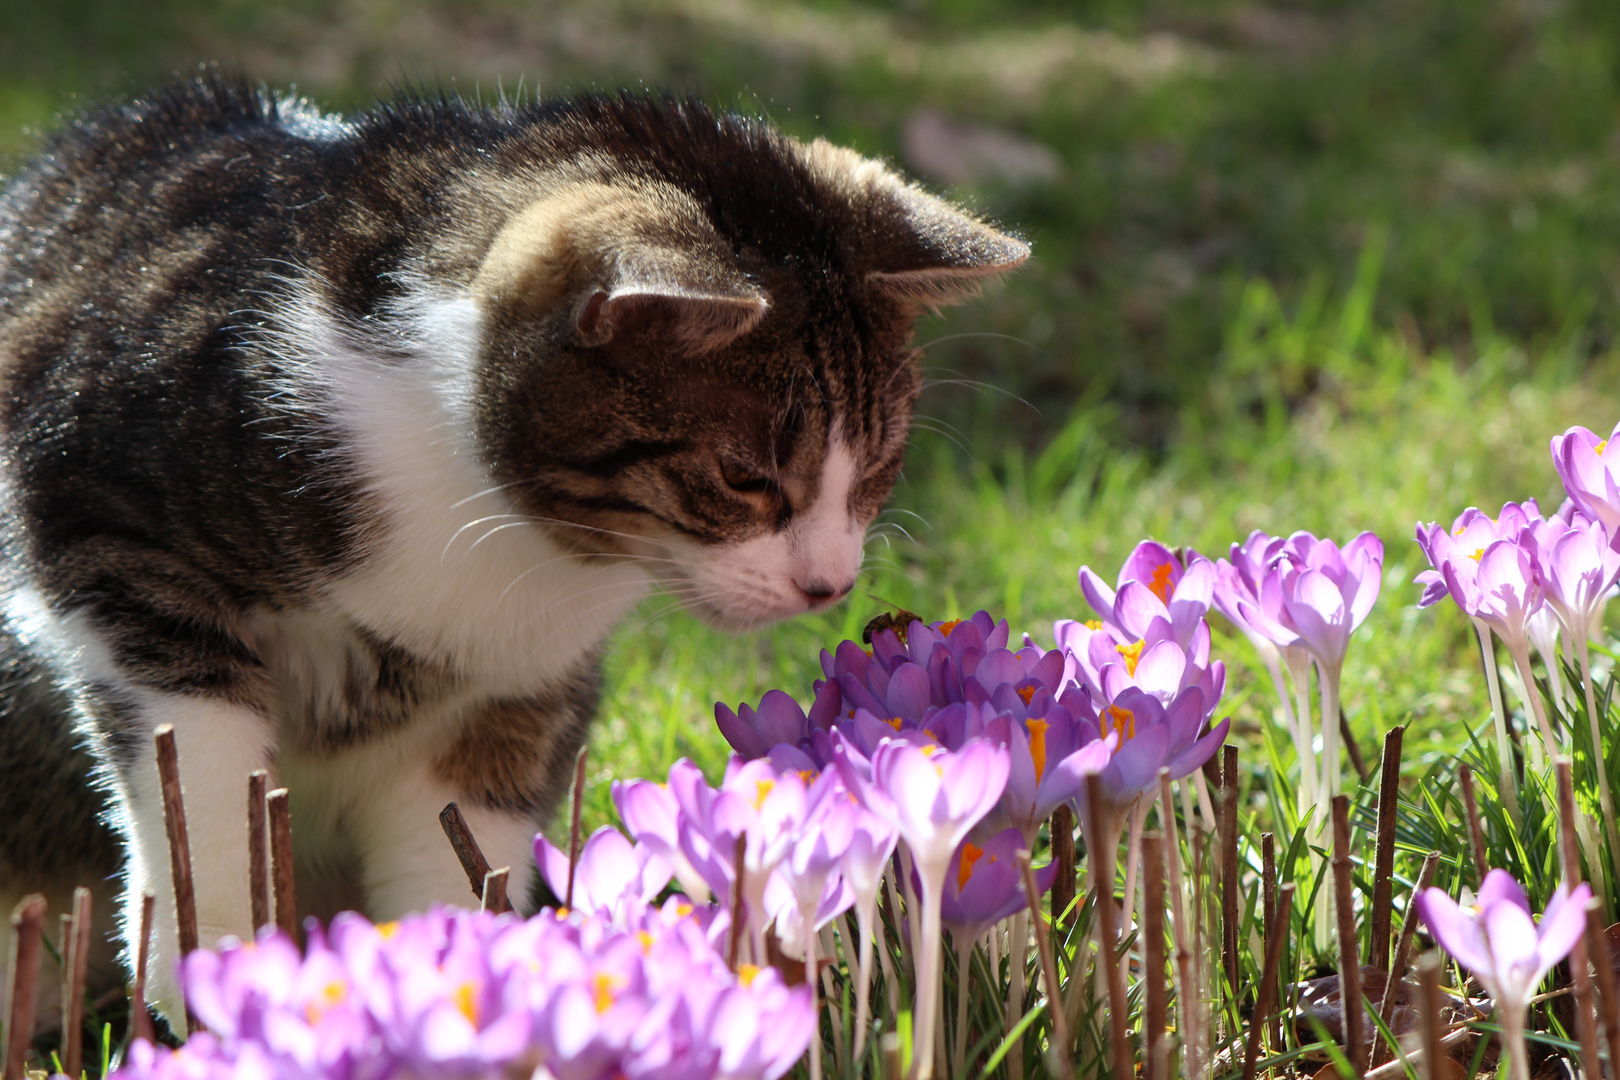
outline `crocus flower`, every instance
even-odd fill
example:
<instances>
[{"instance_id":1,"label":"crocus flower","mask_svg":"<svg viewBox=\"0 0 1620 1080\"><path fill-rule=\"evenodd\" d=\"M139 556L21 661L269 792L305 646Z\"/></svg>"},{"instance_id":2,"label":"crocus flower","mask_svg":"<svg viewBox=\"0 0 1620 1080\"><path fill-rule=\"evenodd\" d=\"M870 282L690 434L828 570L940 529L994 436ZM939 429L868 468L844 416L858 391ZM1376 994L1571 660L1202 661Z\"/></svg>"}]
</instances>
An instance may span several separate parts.
<instances>
[{"instance_id":1,"label":"crocus flower","mask_svg":"<svg viewBox=\"0 0 1620 1080\"><path fill-rule=\"evenodd\" d=\"M706 878L686 855L682 844L701 848L702 861L706 863L713 857L702 837L682 837L679 825L680 808L669 786L646 780L637 779L625 782L613 781L611 794L621 820L637 844L663 859L672 869L684 892L695 901L704 901L709 890ZM672 783L694 783L703 781L701 771L687 759L681 759L672 765L668 774Z\"/></svg>"},{"instance_id":2,"label":"crocus flower","mask_svg":"<svg viewBox=\"0 0 1620 1080\"><path fill-rule=\"evenodd\" d=\"M879 744L871 759L869 781L850 765L848 756L838 758L845 783L871 811L889 821L905 840L920 882L922 947L917 969L917 1045L919 1076L933 1075L934 1032L938 1022L940 980L941 896L951 856L975 825L991 811L1005 788L1010 767L1007 749L983 738L970 738L955 752L935 746L920 747L899 738Z\"/></svg>"},{"instance_id":3,"label":"crocus flower","mask_svg":"<svg viewBox=\"0 0 1620 1080\"><path fill-rule=\"evenodd\" d=\"M1620 434L1620 424L1609 438L1603 439L1585 427L1575 426L1551 440L1551 451L1555 468L1570 498L1590 517L1603 525L1613 543L1620 538L1620 445L1615 444L1613 434Z\"/></svg>"},{"instance_id":4,"label":"crocus flower","mask_svg":"<svg viewBox=\"0 0 1620 1080\"><path fill-rule=\"evenodd\" d=\"M575 909L614 917L626 914L626 904L645 905L653 902L673 876L669 864L646 846L633 845L615 828L604 826L591 835L582 846L574 870L572 905ZM544 835L536 835L534 842L535 859L542 876L559 903L568 902L569 854L553 845Z\"/></svg>"},{"instance_id":5,"label":"crocus flower","mask_svg":"<svg viewBox=\"0 0 1620 1080\"><path fill-rule=\"evenodd\" d=\"M1157 696L1130 687L1084 722L1092 740L1088 746L1102 748L1108 752L1095 754L1088 763L1088 772L1095 772L1102 781L1105 794L1116 808L1122 808L1157 789L1159 768L1168 767L1175 781L1199 769L1223 743L1231 723L1228 717L1212 728L1206 728L1211 717L1202 691L1196 685L1178 693L1167 706Z\"/></svg>"},{"instance_id":6,"label":"crocus flower","mask_svg":"<svg viewBox=\"0 0 1620 1080\"><path fill-rule=\"evenodd\" d=\"M1116 627L1127 640L1144 639L1156 620L1161 620L1170 629L1170 636L1185 648L1211 603L1215 581L1214 566L1196 554L1186 563L1162 544L1152 540L1140 542L1125 561L1118 576L1116 589L1111 589L1087 566L1080 567L1079 578L1082 593L1104 623Z\"/></svg>"},{"instance_id":7,"label":"crocus flower","mask_svg":"<svg viewBox=\"0 0 1620 1080\"><path fill-rule=\"evenodd\" d=\"M1020 830L1010 828L991 836L981 847L966 839L952 856L941 895L943 922L959 944L971 945L996 923L1028 907L1017 857L1019 851L1027 851L1027 845ZM1053 863L1035 870L1036 885L1043 896L1055 879L1058 867Z\"/></svg>"},{"instance_id":8,"label":"crocus flower","mask_svg":"<svg viewBox=\"0 0 1620 1080\"><path fill-rule=\"evenodd\" d=\"M1471 909L1463 909L1442 890L1430 887L1417 899L1418 911L1433 938L1477 978L1496 1003L1499 1019L1505 1029L1514 1080L1527 1080L1530 1074L1524 1039L1525 1012L1545 974L1571 951L1586 927L1585 909L1592 890L1583 882L1571 890L1560 884L1537 925L1522 887L1505 870L1492 869L1487 875Z\"/></svg>"}]
</instances>

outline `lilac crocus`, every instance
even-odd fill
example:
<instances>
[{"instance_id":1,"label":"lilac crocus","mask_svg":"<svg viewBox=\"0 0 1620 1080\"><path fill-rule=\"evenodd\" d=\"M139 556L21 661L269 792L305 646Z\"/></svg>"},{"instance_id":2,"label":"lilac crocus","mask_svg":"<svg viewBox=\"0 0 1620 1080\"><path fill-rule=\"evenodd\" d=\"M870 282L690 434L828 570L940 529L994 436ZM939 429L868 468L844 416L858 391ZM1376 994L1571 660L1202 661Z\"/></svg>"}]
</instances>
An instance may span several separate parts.
<instances>
[{"instance_id":1,"label":"lilac crocus","mask_svg":"<svg viewBox=\"0 0 1620 1080\"><path fill-rule=\"evenodd\" d=\"M1584 427L1576 426L1551 440L1551 452L1555 468L1570 498L1590 517L1603 525L1612 543L1620 542L1620 446L1613 437L1620 433L1618 424L1607 440Z\"/></svg>"},{"instance_id":2,"label":"lilac crocus","mask_svg":"<svg viewBox=\"0 0 1620 1080\"><path fill-rule=\"evenodd\" d=\"M1286 728L1291 732L1301 772L1297 792L1300 818L1317 802L1318 771L1309 764L1314 760L1312 722L1309 687L1310 656L1296 632L1271 619L1251 622L1243 610L1261 610L1260 592L1269 567L1283 554L1289 539L1254 530L1242 544L1232 543L1229 557L1217 560L1213 604L1251 643L1271 677ZM1294 687L1292 701L1284 683L1283 669Z\"/></svg>"},{"instance_id":3,"label":"lilac crocus","mask_svg":"<svg viewBox=\"0 0 1620 1080\"><path fill-rule=\"evenodd\" d=\"M1129 641L1145 638L1156 620L1161 620L1170 630L1170 636L1185 648L1211 604L1215 580L1214 566L1196 554L1185 565L1176 554L1159 542L1148 540L1138 544L1124 562L1117 579L1116 588L1111 589L1086 565L1079 569L1080 586L1085 597L1103 622L1117 628Z\"/></svg>"},{"instance_id":4,"label":"lilac crocus","mask_svg":"<svg viewBox=\"0 0 1620 1080\"><path fill-rule=\"evenodd\" d=\"M1418 912L1433 938L1476 977L1495 1002L1510 1057L1512 1080L1528 1080L1530 1075L1524 1035L1525 1011L1547 971L1569 954L1585 930L1590 888L1583 882L1571 890L1561 883L1549 902L1538 925L1522 888L1506 871L1495 868L1487 874L1471 908L1463 909L1442 890L1431 887L1417 898Z\"/></svg>"},{"instance_id":5,"label":"lilac crocus","mask_svg":"<svg viewBox=\"0 0 1620 1080\"><path fill-rule=\"evenodd\" d=\"M964 1076L968 1028L966 1020L972 949L991 926L1029 907L1018 857L1029 849L1022 831L1011 827L988 838L981 847L966 839L952 856L941 897L942 919L955 945L962 982L958 990L952 1076ZM1058 865L1050 863L1033 871L1037 889L1043 896L1056 879Z\"/></svg>"},{"instance_id":6,"label":"lilac crocus","mask_svg":"<svg viewBox=\"0 0 1620 1080\"><path fill-rule=\"evenodd\" d=\"M905 841L920 882L922 946L918 963L916 1015L918 1075L925 1078L933 1075L934 1033L937 1025L940 992L941 896L951 857L976 824L989 813L1001 796L1009 774L1008 750L984 738L970 738L955 752L935 746L921 747L899 738L880 743L870 760L870 780L850 765L850 757L840 756L840 771L847 785L872 812L889 821Z\"/></svg>"},{"instance_id":7,"label":"lilac crocus","mask_svg":"<svg viewBox=\"0 0 1620 1080\"><path fill-rule=\"evenodd\" d=\"M572 905L575 909L605 915L610 918L626 916L631 906L643 906L652 902L672 878L672 870L666 861L646 846L634 845L615 828L604 826L591 835L582 846L574 869ZM548 887L560 903L568 903L569 855L540 834L534 840L534 852L537 865Z\"/></svg>"},{"instance_id":8,"label":"lilac crocus","mask_svg":"<svg viewBox=\"0 0 1620 1080\"><path fill-rule=\"evenodd\" d=\"M679 759L669 770L670 785L639 779L622 782L615 780L611 788L611 794L621 820L637 844L662 858L672 869L684 892L695 901L702 902L709 893L708 881L684 852L693 847L700 849L701 861L706 864L714 857L702 837L682 837L680 826L680 806L671 790L671 786L689 785L703 781L701 770L687 759Z\"/></svg>"}]
</instances>

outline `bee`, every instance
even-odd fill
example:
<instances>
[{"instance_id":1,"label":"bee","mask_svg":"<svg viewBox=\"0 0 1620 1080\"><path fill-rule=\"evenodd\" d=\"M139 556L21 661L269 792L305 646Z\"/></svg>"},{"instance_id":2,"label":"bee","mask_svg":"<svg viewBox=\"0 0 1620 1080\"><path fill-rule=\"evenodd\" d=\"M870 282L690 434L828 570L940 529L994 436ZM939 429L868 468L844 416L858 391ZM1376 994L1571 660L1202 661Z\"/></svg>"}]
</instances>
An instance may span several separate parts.
<instances>
[{"instance_id":1,"label":"bee","mask_svg":"<svg viewBox=\"0 0 1620 1080\"><path fill-rule=\"evenodd\" d=\"M922 621L921 616L902 608L891 612L883 612L869 621L862 631L862 642L867 645L871 644L875 634L885 630L893 630L902 644L906 644L907 629L913 622Z\"/></svg>"}]
</instances>

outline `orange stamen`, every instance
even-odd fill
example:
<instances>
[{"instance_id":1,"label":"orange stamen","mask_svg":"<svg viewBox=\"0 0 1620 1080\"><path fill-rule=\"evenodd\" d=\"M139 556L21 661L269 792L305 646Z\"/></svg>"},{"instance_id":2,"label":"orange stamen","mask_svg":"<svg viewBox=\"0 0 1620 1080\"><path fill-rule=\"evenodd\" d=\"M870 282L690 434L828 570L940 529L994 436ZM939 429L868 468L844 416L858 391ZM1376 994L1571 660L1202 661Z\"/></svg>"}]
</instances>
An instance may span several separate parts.
<instances>
[{"instance_id":1,"label":"orange stamen","mask_svg":"<svg viewBox=\"0 0 1620 1080\"><path fill-rule=\"evenodd\" d=\"M958 873L958 886L959 892L964 888L971 877L973 866L984 854L983 850L975 845L970 841L966 841L964 845Z\"/></svg>"},{"instance_id":2,"label":"orange stamen","mask_svg":"<svg viewBox=\"0 0 1620 1080\"><path fill-rule=\"evenodd\" d=\"M1131 710L1118 706L1111 705L1102 710L1102 731L1105 736L1114 732L1119 732L1121 742L1134 738L1135 730L1135 715Z\"/></svg>"},{"instance_id":3,"label":"orange stamen","mask_svg":"<svg viewBox=\"0 0 1620 1080\"><path fill-rule=\"evenodd\" d=\"M938 629L938 633L943 637L948 638L952 631L961 624L963 620L949 620L942 623Z\"/></svg>"},{"instance_id":4,"label":"orange stamen","mask_svg":"<svg viewBox=\"0 0 1620 1080\"><path fill-rule=\"evenodd\" d=\"M1046 762L1046 734L1050 724L1042 719L1031 719L1026 722L1029 733L1029 745L1037 780L1043 779Z\"/></svg>"},{"instance_id":5,"label":"orange stamen","mask_svg":"<svg viewBox=\"0 0 1620 1080\"><path fill-rule=\"evenodd\" d=\"M478 1026L478 1012L476 996L476 989L473 983L469 982L460 985L455 989L454 1000L458 1009L475 1028Z\"/></svg>"},{"instance_id":6,"label":"orange stamen","mask_svg":"<svg viewBox=\"0 0 1620 1080\"><path fill-rule=\"evenodd\" d=\"M1170 580L1172 572L1172 565L1167 562L1156 567L1148 586L1151 592L1167 605L1171 594L1172 586Z\"/></svg>"}]
</instances>

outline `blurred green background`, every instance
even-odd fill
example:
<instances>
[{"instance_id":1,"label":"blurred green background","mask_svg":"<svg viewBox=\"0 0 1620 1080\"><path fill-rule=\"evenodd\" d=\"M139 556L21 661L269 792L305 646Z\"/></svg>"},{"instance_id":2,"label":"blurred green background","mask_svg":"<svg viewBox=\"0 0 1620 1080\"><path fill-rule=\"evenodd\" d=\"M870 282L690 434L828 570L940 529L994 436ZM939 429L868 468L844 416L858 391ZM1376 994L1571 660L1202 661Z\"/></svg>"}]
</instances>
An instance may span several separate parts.
<instances>
[{"instance_id":1,"label":"blurred green background","mask_svg":"<svg viewBox=\"0 0 1620 1080\"><path fill-rule=\"evenodd\" d=\"M754 699L773 684L807 695L817 651L895 603L937 619L987 606L1047 644L1053 616L1087 616L1073 573L1085 561L1111 580L1126 551L1146 534L1218 554L1250 530L1379 531L1389 550L1384 597L1351 652L1345 702L1367 751L1384 726L1411 718L1420 748L1447 749L1485 715L1476 654L1456 610L1415 611L1413 523L1530 495L1558 502L1546 439L1573 422L1607 430L1620 415L1615 344L1620 324L1620 6L1609 0L1072 1L600 0L589 2L306 0L280 4L186 0L4 0L0 7L0 171L17 165L39 134L91 105L209 60L345 110L409 85L448 86L469 97L647 87L685 92L883 157L1032 240L1036 258L1007 288L919 328L931 381L906 474L872 544L863 591L843 610L747 639L724 638L655 600L619 635L592 775L591 808L601 818L610 777L660 772L677 753L714 767L724 758L709 717L713 701ZM1216 628L1241 739L1261 737L1269 720L1269 687L1256 687L1247 644Z\"/></svg>"}]
</instances>

